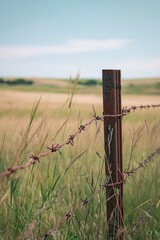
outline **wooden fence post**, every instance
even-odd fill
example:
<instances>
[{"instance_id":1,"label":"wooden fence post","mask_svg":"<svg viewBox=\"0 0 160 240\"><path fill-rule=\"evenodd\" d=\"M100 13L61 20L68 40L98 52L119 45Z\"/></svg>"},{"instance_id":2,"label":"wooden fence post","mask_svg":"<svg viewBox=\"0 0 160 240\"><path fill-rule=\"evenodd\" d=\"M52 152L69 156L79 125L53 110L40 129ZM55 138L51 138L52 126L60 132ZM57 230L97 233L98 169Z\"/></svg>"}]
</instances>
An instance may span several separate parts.
<instances>
[{"instance_id":1,"label":"wooden fence post","mask_svg":"<svg viewBox=\"0 0 160 240\"><path fill-rule=\"evenodd\" d=\"M115 115L115 117L104 117L104 132L105 162L106 184L106 197L107 219L107 234L109 240L115 239L122 240L123 238L124 227L123 204L123 184L122 153L122 115L121 117L122 112L121 107L121 74L120 70L102 70L103 84L103 115Z\"/></svg>"}]
</instances>

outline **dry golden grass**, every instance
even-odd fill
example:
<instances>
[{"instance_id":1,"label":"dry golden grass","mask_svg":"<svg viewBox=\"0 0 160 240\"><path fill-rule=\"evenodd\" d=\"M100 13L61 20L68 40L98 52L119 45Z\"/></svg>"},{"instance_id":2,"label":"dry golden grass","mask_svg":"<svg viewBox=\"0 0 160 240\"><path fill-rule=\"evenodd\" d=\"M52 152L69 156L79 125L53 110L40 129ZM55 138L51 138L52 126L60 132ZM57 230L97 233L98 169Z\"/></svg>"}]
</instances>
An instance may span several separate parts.
<instances>
[{"instance_id":1,"label":"dry golden grass","mask_svg":"<svg viewBox=\"0 0 160 240\"><path fill-rule=\"evenodd\" d=\"M52 105L52 107L57 106L60 104L63 104L70 99L68 94L58 93L41 93L21 92L12 91L6 90L8 91L1 91L0 98L0 107L1 109L5 108L6 105L7 109L9 107L16 106L17 108L21 107L32 106L34 102L40 98L41 98L42 105L43 104ZM160 96L156 95L135 95L137 96L131 95L123 95L122 98L122 105L125 106L135 105L139 105L144 104L142 105L151 104L158 104L160 101ZM90 95L85 94L81 95L82 94L78 94L74 96L74 104L81 105L102 105L102 96L95 95L89 94Z\"/></svg>"},{"instance_id":2,"label":"dry golden grass","mask_svg":"<svg viewBox=\"0 0 160 240\"><path fill-rule=\"evenodd\" d=\"M57 222L60 222L64 218L66 213L81 203L81 198L84 199L90 196L96 187L98 188L104 177L104 169L101 170L104 151L103 134L103 124L100 120L98 123L98 135L95 123L89 127L79 136L75 139L74 146L68 145L61 149L61 151L52 154L45 158L39 163L35 164L34 168L20 171L10 179L3 179L0 189L1 195L0 194L1 213L0 226L1 230L0 235L3 239L14 239L21 235L23 240L25 234L31 226L31 235L25 238L38 239L50 229L56 229ZM28 161L31 154L36 154L46 151L47 147L53 143L55 144L64 142L72 134L77 130L80 125L88 121L92 117L93 111L92 106L93 104L98 115L102 115L102 97L97 95L74 95L72 101L71 108L68 107L72 97L67 94L60 94L20 92L4 90L0 92L0 133L1 137L0 141L1 153L1 171L5 170L9 167L15 166ZM159 210L155 207L152 212L149 210L152 204L157 204L159 200L158 182L159 180L159 161L158 157L152 163L133 178L128 179L125 185L125 225L127 239L152 239L159 240ZM146 110L138 112L123 118L123 150L124 168L127 169L130 158L130 167L134 166L159 146L160 118L160 111L159 110ZM61 235L61 240L65 236L65 240L76 239L88 239L87 234L92 239L104 239L104 235L106 226L105 219L105 194L103 193L96 196L90 205L85 206L76 212L73 222L62 224L58 230ZM124 95L122 98L123 106L152 104L156 104L160 103L160 96L130 96ZM29 131L26 135L26 130L29 122L30 114L33 105L41 96L41 101ZM128 231L134 229L135 221L141 226L131 235ZM142 135L138 141L132 153L132 144L140 134ZM73 163L67 174L63 174L66 168L71 161ZM42 214L36 214L44 207L50 207ZM83 151L87 151L84 155L73 162L78 157ZM21 152L26 143L26 148L22 155ZM102 156L102 159L97 156L96 151ZM80 221L81 225L76 222L76 217ZM140 219L147 216L143 222ZM151 234L151 232L154 226L154 230Z\"/></svg>"}]
</instances>

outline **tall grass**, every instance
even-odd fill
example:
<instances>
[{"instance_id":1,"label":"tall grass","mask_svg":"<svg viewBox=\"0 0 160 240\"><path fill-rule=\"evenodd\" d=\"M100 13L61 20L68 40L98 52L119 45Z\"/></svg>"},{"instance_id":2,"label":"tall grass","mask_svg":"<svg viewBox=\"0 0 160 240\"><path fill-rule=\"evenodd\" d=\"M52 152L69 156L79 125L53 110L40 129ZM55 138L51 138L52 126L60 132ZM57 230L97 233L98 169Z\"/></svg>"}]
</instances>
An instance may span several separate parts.
<instances>
[{"instance_id":1,"label":"tall grass","mask_svg":"<svg viewBox=\"0 0 160 240\"><path fill-rule=\"evenodd\" d=\"M105 183L104 168L103 123L99 120L96 125L95 123L91 125L80 135L74 140L74 146L68 144L55 153L50 154L44 158L40 162L25 170L21 170L11 176L9 179L5 178L1 179L0 190L0 235L1 239L92 239L106 239L106 226L105 191L99 187ZM93 110L91 106L74 104L74 95L65 104L60 107L54 106L47 106L44 111L44 105L40 101L36 101L31 110L30 106L26 106L26 111L24 111L25 106L16 109L17 111L8 112L0 118L0 132L1 136L0 143L0 171L5 171L8 167L26 163L30 155L45 152L49 145L61 143L77 130L79 126L90 119L93 114ZM159 171L160 163L160 158L158 155L155 159L137 173L132 176L127 178L124 191L125 221L125 239L160 239L160 200L159 183L160 175ZM123 121L123 151L124 169L130 169L145 158L159 146L160 130L159 112L155 110L139 112L125 117ZM102 109L98 105L94 107L96 112L101 115ZM90 199L86 205L85 199Z\"/></svg>"}]
</instances>

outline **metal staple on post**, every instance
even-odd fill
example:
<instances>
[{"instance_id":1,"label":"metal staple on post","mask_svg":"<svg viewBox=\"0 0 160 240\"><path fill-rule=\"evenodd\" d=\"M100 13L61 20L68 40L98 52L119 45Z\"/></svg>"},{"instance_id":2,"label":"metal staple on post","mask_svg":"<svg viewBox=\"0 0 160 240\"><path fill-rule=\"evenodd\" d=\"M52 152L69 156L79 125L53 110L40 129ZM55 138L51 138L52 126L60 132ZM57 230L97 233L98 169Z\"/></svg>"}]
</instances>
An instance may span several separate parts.
<instances>
[{"instance_id":1,"label":"metal staple on post","mask_svg":"<svg viewBox=\"0 0 160 240\"><path fill-rule=\"evenodd\" d=\"M103 115L116 115L112 118L104 117L104 134L105 156L105 162L106 184L106 194L107 202L106 200L107 216L107 234L109 240L115 239L122 240L123 238L124 219L123 212L123 184L122 153L122 121L121 112L122 114L121 105L121 74L120 70L102 70L103 80ZM119 117L116 116L119 115Z\"/></svg>"}]
</instances>

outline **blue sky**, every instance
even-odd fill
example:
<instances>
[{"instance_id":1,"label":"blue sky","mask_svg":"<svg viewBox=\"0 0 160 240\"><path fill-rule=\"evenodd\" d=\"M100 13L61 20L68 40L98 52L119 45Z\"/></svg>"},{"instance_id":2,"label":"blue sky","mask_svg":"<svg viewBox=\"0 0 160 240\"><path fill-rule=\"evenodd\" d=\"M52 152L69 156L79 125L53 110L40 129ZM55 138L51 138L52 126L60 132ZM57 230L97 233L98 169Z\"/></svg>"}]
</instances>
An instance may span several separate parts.
<instances>
[{"instance_id":1,"label":"blue sky","mask_svg":"<svg viewBox=\"0 0 160 240\"><path fill-rule=\"evenodd\" d=\"M93 0L56 0L0 0L0 7L1 11L0 18L0 76L19 76L58 77L64 77L75 76L78 71L82 78L89 77L101 78L101 69L121 69L123 78L154 77L160 77L160 0Z\"/></svg>"}]
</instances>

